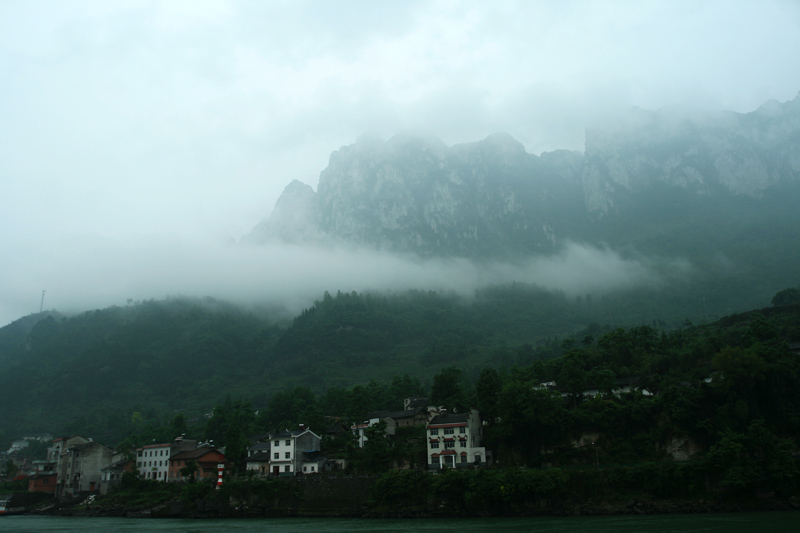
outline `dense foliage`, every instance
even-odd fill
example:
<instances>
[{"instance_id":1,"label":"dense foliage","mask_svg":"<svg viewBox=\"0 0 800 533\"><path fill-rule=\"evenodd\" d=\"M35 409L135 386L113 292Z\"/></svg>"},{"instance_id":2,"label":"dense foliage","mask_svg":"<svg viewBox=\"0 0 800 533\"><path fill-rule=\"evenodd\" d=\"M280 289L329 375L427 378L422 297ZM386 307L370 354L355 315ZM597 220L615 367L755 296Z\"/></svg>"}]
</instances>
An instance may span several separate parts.
<instances>
[{"instance_id":1,"label":"dense foliage","mask_svg":"<svg viewBox=\"0 0 800 533\"><path fill-rule=\"evenodd\" d=\"M433 402L456 410L479 407L487 424L485 440L501 464L527 466L622 463L660 460L683 439L692 450L707 451L710 458L757 457L767 448L780 466L800 430L800 377L797 355L786 347L800 338L797 303L727 317L707 325L663 328L660 323L624 328L592 324L573 335L510 347L488 332L513 331L524 301L534 301L552 311L576 314L588 304L568 303L563 296L526 286L487 290L468 302L453 295L413 292L395 296L348 294L327 295L285 329L277 322L213 302L151 302L68 318L48 316L33 324L17 361L6 361L12 371L2 376L4 403L20 407L3 421L5 428L19 431L21 421L49 422L65 433L92 433L106 443L136 446L153 441L164 442L182 434L228 446L231 458L241 467L250 436L303 423L322 435L336 419L348 424L360 421L369 410L402 409L402 398L428 394ZM358 450L349 439L326 439L327 449L350 455L353 468L376 473L396 464L424 464L424 441L418 433L393 440L369 439L374 450ZM364 358L346 366L356 385L338 386L324 380L313 386L278 381L280 361L311 362L335 376L336 353ZM366 354L400 346L407 333L421 352L409 358L427 371L396 373L390 381L364 378L391 365L369 365ZM632 378L640 392L615 396L610 394L620 378ZM26 382L13 372L37 361L36 380ZM227 399L205 389L203 385L229 383ZM558 383L559 392L538 386L550 380ZM732 487L743 474L734 469L729 476ZM353 343L337 343L336 335L348 336ZM581 394L589 388L600 392L595 398ZM36 401L40 393L49 402L47 409ZM200 366L206 358L218 365ZM764 465L765 473L779 467Z\"/></svg>"}]
</instances>

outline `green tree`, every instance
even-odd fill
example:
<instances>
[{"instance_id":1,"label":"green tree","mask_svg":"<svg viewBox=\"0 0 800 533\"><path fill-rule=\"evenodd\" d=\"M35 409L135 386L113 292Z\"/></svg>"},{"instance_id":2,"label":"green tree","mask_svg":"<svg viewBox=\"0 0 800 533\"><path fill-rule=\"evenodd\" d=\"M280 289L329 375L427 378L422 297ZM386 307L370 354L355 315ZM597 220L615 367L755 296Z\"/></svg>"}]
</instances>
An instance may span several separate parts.
<instances>
[{"instance_id":1,"label":"green tree","mask_svg":"<svg viewBox=\"0 0 800 533\"><path fill-rule=\"evenodd\" d=\"M188 460L185 466L180 469L180 475L185 478L188 478L189 482L194 482L198 471L198 466L194 460Z\"/></svg>"},{"instance_id":2,"label":"green tree","mask_svg":"<svg viewBox=\"0 0 800 533\"><path fill-rule=\"evenodd\" d=\"M583 398L582 392L587 388L589 376L586 370L587 362L585 353L581 350L573 349L563 356L561 361L562 365L557 378L557 383L568 391L571 395L573 400L573 404L577 404L579 400Z\"/></svg>"},{"instance_id":3,"label":"green tree","mask_svg":"<svg viewBox=\"0 0 800 533\"><path fill-rule=\"evenodd\" d=\"M494 442L510 463L533 466L541 463L541 452L561 445L569 434L571 427L571 417L564 407L560 395L549 390L536 388L536 384L529 381L511 380L503 385L498 401L500 423L492 434Z\"/></svg>"},{"instance_id":4,"label":"green tree","mask_svg":"<svg viewBox=\"0 0 800 533\"><path fill-rule=\"evenodd\" d=\"M406 398L422 395L424 390L418 378L412 378L407 373L402 376L395 375L390 384L388 392L389 400L391 404L391 408L401 409L403 400Z\"/></svg>"},{"instance_id":5,"label":"green tree","mask_svg":"<svg viewBox=\"0 0 800 533\"><path fill-rule=\"evenodd\" d=\"M782 290L775 294L771 301L772 306L782 306L800 303L800 288L796 287L790 287Z\"/></svg>"},{"instance_id":6,"label":"green tree","mask_svg":"<svg viewBox=\"0 0 800 533\"><path fill-rule=\"evenodd\" d=\"M386 434L386 421L380 421L379 423L366 429L365 434L367 439L364 445L362 459L361 463L365 470L372 473L378 473L383 472L391 468L393 460L392 452L389 441Z\"/></svg>"},{"instance_id":7,"label":"green tree","mask_svg":"<svg viewBox=\"0 0 800 533\"><path fill-rule=\"evenodd\" d=\"M9 458L6 462L4 470L6 478L14 478L19 471L19 469L16 464Z\"/></svg>"},{"instance_id":8,"label":"green tree","mask_svg":"<svg viewBox=\"0 0 800 533\"><path fill-rule=\"evenodd\" d=\"M228 460L233 463L234 472L241 474L245 469L248 444L248 439L243 435L238 418L235 418L230 424L227 431L226 436L225 455Z\"/></svg>"},{"instance_id":9,"label":"green tree","mask_svg":"<svg viewBox=\"0 0 800 533\"><path fill-rule=\"evenodd\" d=\"M463 412L468 411L469 407L465 391L462 383L463 375L461 369L454 367L445 367L434 377L431 393L431 401L434 405L438 405L442 406L446 409L456 412Z\"/></svg>"},{"instance_id":10,"label":"green tree","mask_svg":"<svg viewBox=\"0 0 800 533\"><path fill-rule=\"evenodd\" d=\"M482 420L490 424L494 424L498 416L498 401L502 386L502 382L499 375L495 369L491 368L484 368L481 373L476 384L477 406L481 414Z\"/></svg>"},{"instance_id":11,"label":"green tree","mask_svg":"<svg viewBox=\"0 0 800 533\"><path fill-rule=\"evenodd\" d=\"M177 413L173 418L171 422L171 429L175 436L186 434L188 431L188 424L186 416L182 413Z\"/></svg>"}]
</instances>

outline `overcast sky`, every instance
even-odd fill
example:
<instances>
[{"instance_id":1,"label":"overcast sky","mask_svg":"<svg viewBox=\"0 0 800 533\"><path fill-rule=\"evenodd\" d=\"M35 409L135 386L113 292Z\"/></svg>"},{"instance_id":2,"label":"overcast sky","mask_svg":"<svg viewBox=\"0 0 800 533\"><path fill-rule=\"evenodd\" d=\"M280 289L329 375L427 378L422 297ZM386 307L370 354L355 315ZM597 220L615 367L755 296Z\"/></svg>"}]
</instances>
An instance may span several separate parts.
<instances>
[{"instance_id":1,"label":"overcast sky","mask_svg":"<svg viewBox=\"0 0 800 533\"><path fill-rule=\"evenodd\" d=\"M654 109L675 104L750 112L768 99L790 100L800 91L800 4L796 1L419 1L156 1L0 0L0 326L38 309L42 290L48 290L44 307L61 309L124 304L127 297L148 298L204 290L225 297L211 286L233 268L216 257L269 214L282 189L294 178L314 186L331 153L367 131L385 137L412 132L436 135L448 144L478 140L496 131L507 131L534 153L557 148L582 149L585 125L632 106ZM246 260L239 252L234 267L270 276L277 285L293 262L264 255ZM317 286L335 290L344 283L316 271ZM191 284L181 285L183 270L196 273Z\"/></svg>"}]
</instances>

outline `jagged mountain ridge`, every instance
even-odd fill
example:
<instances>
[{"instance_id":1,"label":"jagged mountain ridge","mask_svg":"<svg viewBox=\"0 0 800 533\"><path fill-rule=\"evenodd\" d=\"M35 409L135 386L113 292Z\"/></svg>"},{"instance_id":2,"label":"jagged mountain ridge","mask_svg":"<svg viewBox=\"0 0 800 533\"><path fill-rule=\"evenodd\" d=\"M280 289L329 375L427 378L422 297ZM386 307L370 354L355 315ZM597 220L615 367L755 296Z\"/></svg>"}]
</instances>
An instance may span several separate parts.
<instances>
[{"instance_id":1,"label":"jagged mountain ridge","mask_svg":"<svg viewBox=\"0 0 800 533\"><path fill-rule=\"evenodd\" d=\"M632 239L624 228L631 227L637 235L669 225L678 215L691 225L690 219L710 210L724 217L726 212L766 209L760 200L767 191L789 187L793 195L800 177L800 96L783 104L772 100L750 114L726 112L704 117L674 110L648 111L636 109L615 125L587 131L585 153L562 150L534 156L508 134L498 133L477 142L448 147L438 139L396 136L388 141L366 137L333 153L326 169L321 172L318 190L295 181L286 188L269 219L260 223L246 239L252 243L273 240L297 243L348 243L380 249L434 255L478 257L551 251L567 240L613 243Z\"/></svg>"}]
</instances>

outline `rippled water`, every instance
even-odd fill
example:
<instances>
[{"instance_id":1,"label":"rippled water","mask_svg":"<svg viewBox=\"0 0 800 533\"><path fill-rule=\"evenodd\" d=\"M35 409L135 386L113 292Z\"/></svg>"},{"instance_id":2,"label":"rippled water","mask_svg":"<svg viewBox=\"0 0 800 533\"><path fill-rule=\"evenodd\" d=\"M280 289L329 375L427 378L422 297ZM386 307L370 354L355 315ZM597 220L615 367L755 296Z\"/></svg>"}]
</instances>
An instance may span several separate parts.
<instances>
[{"instance_id":1,"label":"rippled water","mask_svg":"<svg viewBox=\"0 0 800 533\"><path fill-rule=\"evenodd\" d=\"M277 531L289 533L336 532L452 532L466 533L487 531L561 533L636 533L641 532L664 533L686 532L719 533L781 532L800 531L800 512L764 513L623 516L605 517L445 519L307 519L300 518L191 520L185 519L136 519L32 516L14 516L0 517L0 531L20 533L105 531L140 532L179 532L184 533Z\"/></svg>"}]
</instances>

